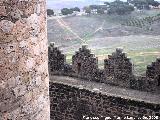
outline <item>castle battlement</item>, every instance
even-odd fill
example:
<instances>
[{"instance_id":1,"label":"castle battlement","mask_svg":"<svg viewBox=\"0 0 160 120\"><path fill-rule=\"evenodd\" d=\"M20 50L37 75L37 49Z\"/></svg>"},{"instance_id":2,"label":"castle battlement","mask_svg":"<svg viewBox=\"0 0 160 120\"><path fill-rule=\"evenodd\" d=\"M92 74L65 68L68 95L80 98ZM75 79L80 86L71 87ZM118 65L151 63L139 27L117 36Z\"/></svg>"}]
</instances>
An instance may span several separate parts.
<instances>
[{"instance_id":1,"label":"castle battlement","mask_svg":"<svg viewBox=\"0 0 160 120\"><path fill-rule=\"evenodd\" d=\"M147 66L146 75L147 76L140 77L142 76L139 77L133 74L133 65L130 58L128 58L126 53L123 52L123 49L119 48L118 48L110 55L108 55L108 59L104 59L104 69L99 69L98 66L98 59L91 51L88 47L87 45L84 45L77 51L75 53L72 57L72 64L70 65L66 63L66 57L56 46L54 49L54 45L52 42L49 48L49 67L51 74L59 75L63 75L73 77L81 78L86 80L99 82L108 84L113 85L119 86L121 87L134 89L144 91L157 92L160 86L160 60L158 57L156 61L157 62L152 62L152 64Z\"/></svg>"}]
</instances>

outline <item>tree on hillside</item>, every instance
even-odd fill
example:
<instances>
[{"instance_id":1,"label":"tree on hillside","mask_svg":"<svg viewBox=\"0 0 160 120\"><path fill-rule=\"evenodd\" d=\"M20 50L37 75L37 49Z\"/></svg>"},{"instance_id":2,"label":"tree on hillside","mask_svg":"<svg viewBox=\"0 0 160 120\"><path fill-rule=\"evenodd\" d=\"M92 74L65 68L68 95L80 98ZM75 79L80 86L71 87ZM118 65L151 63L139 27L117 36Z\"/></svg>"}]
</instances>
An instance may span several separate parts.
<instances>
[{"instance_id":1,"label":"tree on hillside","mask_svg":"<svg viewBox=\"0 0 160 120\"><path fill-rule=\"evenodd\" d=\"M76 7L75 8L71 8L72 11L75 11L80 12L80 8Z\"/></svg>"},{"instance_id":2,"label":"tree on hillside","mask_svg":"<svg viewBox=\"0 0 160 120\"><path fill-rule=\"evenodd\" d=\"M131 2L136 8L141 10L142 9L149 9L149 4L145 1L147 0L132 0Z\"/></svg>"},{"instance_id":3,"label":"tree on hillside","mask_svg":"<svg viewBox=\"0 0 160 120\"><path fill-rule=\"evenodd\" d=\"M107 10L108 9L107 5L91 5L89 6L91 10L96 10L94 9L99 10L101 9L102 10Z\"/></svg>"},{"instance_id":4,"label":"tree on hillside","mask_svg":"<svg viewBox=\"0 0 160 120\"><path fill-rule=\"evenodd\" d=\"M116 14L121 15L131 13L133 10L134 12L134 7L130 5L126 2L123 2L119 0L117 0L115 1L110 3L109 7L108 14Z\"/></svg>"},{"instance_id":5,"label":"tree on hillside","mask_svg":"<svg viewBox=\"0 0 160 120\"><path fill-rule=\"evenodd\" d=\"M104 14L104 10L102 9L97 9L97 13L100 14Z\"/></svg>"},{"instance_id":6,"label":"tree on hillside","mask_svg":"<svg viewBox=\"0 0 160 120\"><path fill-rule=\"evenodd\" d=\"M99 5L91 5L89 6L91 10L98 9L100 8Z\"/></svg>"},{"instance_id":7,"label":"tree on hillside","mask_svg":"<svg viewBox=\"0 0 160 120\"><path fill-rule=\"evenodd\" d=\"M158 7L160 4L158 1L152 0L147 0L148 4L153 6Z\"/></svg>"},{"instance_id":8,"label":"tree on hillside","mask_svg":"<svg viewBox=\"0 0 160 120\"><path fill-rule=\"evenodd\" d=\"M158 2L154 0L128 0L128 2L133 4L133 5L139 9L150 9L149 6L150 5L155 6L155 7L159 6L159 2Z\"/></svg>"},{"instance_id":9,"label":"tree on hillside","mask_svg":"<svg viewBox=\"0 0 160 120\"><path fill-rule=\"evenodd\" d=\"M54 15L54 11L51 9L47 9L47 15L49 16Z\"/></svg>"},{"instance_id":10,"label":"tree on hillside","mask_svg":"<svg viewBox=\"0 0 160 120\"><path fill-rule=\"evenodd\" d=\"M75 6L74 11L76 11L80 12L80 8L76 7Z\"/></svg>"},{"instance_id":11,"label":"tree on hillside","mask_svg":"<svg viewBox=\"0 0 160 120\"><path fill-rule=\"evenodd\" d=\"M61 13L64 15L72 14L73 12L73 10L72 9L64 8L62 10L61 8Z\"/></svg>"}]
</instances>

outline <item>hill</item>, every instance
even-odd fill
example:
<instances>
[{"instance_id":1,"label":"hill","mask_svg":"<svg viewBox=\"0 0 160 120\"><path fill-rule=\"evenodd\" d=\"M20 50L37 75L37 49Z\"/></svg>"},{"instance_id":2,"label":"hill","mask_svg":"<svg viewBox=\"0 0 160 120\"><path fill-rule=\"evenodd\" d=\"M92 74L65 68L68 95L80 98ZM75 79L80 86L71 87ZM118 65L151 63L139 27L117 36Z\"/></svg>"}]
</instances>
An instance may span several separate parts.
<instances>
[{"instance_id":1,"label":"hill","mask_svg":"<svg viewBox=\"0 0 160 120\"><path fill-rule=\"evenodd\" d=\"M112 53L118 47L124 48L124 51L128 53L128 56L132 58L134 65L135 73L140 74L145 74L146 65L150 64L157 58L155 57L160 57L160 23L158 22L151 24L152 30L148 30L145 28L139 28L141 27L122 25L124 21L132 19L142 19L148 16L152 16L156 15L159 11L146 11L142 13L135 13L135 12L130 15L118 16L114 15L98 15L84 16L80 16L61 18L56 18L48 20L48 36L49 42L55 42L63 51L67 55L68 62L71 62L71 58L75 51L83 44L88 44L90 49L94 52L99 59L99 67L103 66L103 60L107 55Z\"/></svg>"}]
</instances>

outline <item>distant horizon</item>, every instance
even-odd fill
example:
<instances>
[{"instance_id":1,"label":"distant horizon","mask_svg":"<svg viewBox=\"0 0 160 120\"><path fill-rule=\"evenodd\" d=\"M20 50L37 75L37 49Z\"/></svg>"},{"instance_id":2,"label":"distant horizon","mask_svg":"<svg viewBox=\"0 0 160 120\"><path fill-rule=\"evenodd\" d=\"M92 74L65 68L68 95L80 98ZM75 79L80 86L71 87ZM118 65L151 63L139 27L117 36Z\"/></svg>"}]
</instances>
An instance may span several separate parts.
<instances>
[{"instance_id":1,"label":"distant horizon","mask_svg":"<svg viewBox=\"0 0 160 120\"><path fill-rule=\"evenodd\" d=\"M83 8L84 6L96 4L97 5L103 4L105 2L111 2L116 0L57 0L59 1L55 0L47 0L47 8L55 10L59 10L63 8L67 8L76 7ZM120 0L123 1L128 1L126 0ZM156 1L160 1L160 0L154 0Z\"/></svg>"},{"instance_id":2,"label":"distant horizon","mask_svg":"<svg viewBox=\"0 0 160 120\"><path fill-rule=\"evenodd\" d=\"M83 8L85 6L95 4L103 4L105 2L111 2L116 0L57 0L59 1L55 0L47 0L47 8L49 8L55 10L59 10L66 7L67 8L76 7ZM126 0L121 0L124 1L128 1Z\"/></svg>"}]
</instances>

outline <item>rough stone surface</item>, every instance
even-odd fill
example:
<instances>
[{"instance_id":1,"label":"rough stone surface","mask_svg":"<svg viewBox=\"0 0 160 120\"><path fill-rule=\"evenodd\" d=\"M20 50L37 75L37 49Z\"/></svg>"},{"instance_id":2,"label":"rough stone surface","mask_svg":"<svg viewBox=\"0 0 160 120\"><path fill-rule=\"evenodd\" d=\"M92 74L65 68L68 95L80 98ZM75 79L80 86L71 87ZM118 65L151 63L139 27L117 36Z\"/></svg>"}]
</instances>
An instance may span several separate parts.
<instances>
[{"instance_id":1,"label":"rough stone surface","mask_svg":"<svg viewBox=\"0 0 160 120\"><path fill-rule=\"evenodd\" d=\"M49 107L49 89L48 66L48 52L46 28L46 15L45 0L1 0L0 3L0 64L0 120L49 120L49 116L50 112Z\"/></svg>"},{"instance_id":2,"label":"rough stone surface","mask_svg":"<svg viewBox=\"0 0 160 120\"><path fill-rule=\"evenodd\" d=\"M50 89L51 111L51 120L104 120L109 119L109 117L113 119L111 120L116 120L119 116L121 120L125 119L129 120L129 117L131 120L136 119L134 120L141 119L150 119L151 115L153 118L151 119L159 119L160 115L160 96L158 95L146 92L142 92L134 90L119 88L121 87L115 87L94 82L80 80L76 78L76 79L68 77L52 76L51 75L50 84ZM145 117L147 118L142 118Z\"/></svg>"},{"instance_id":3,"label":"rough stone surface","mask_svg":"<svg viewBox=\"0 0 160 120\"><path fill-rule=\"evenodd\" d=\"M51 72L58 71L62 70L65 64L66 60L64 59L66 59L64 54L62 54L60 50L56 47L55 48L54 43L51 43L49 47L48 46L48 51L49 63L49 67Z\"/></svg>"},{"instance_id":4,"label":"rough stone surface","mask_svg":"<svg viewBox=\"0 0 160 120\"><path fill-rule=\"evenodd\" d=\"M127 58L125 53L122 52L122 49L116 49L116 52L112 53L112 55L109 55L107 60L106 58L104 61L104 65L105 71L107 77L113 79L113 83L122 86L126 87L130 87L130 80L133 75L132 71L133 67L132 69L132 64L129 58Z\"/></svg>"},{"instance_id":5,"label":"rough stone surface","mask_svg":"<svg viewBox=\"0 0 160 120\"><path fill-rule=\"evenodd\" d=\"M89 80L92 80L93 76L93 74L97 71L98 67L98 58L95 57L93 53L92 55L91 52L88 48L87 50L87 46L85 45L83 46L81 47L83 48L78 49L80 50L76 52L75 55L72 56L72 66L73 70L77 75L78 76L82 77L80 78L85 78Z\"/></svg>"},{"instance_id":6,"label":"rough stone surface","mask_svg":"<svg viewBox=\"0 0 160 120\"><path fill-rule=\"evenodd\" d=\"M160 58L157 58L156 62L152 62L152 64L147 66L147 70L146 73L147 77L154 79L154 80L159 87L160 85Z\"/></svg>"}]
</instances>

